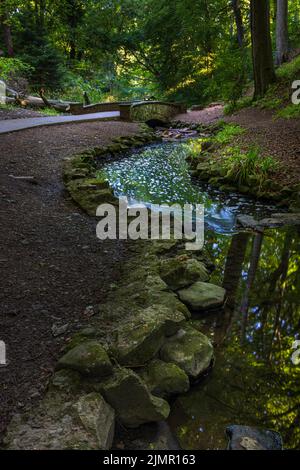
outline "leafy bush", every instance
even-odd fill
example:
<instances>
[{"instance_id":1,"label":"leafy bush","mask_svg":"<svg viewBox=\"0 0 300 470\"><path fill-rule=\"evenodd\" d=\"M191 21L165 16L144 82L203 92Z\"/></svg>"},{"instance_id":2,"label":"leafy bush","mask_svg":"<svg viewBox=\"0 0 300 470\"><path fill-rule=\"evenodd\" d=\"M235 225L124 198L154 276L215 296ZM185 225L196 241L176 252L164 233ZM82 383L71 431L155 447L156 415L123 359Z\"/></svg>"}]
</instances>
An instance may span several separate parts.
<instances>
[{"instance_id":1,"label":"leafy bush","mask_svg":"<svg viewBox=\"0 0 300 470\"><path fill-rule=\"evenodd\" d=\"M19 59L9 58L0 58L0 79L4 81L8 81L17 77L21 76L25 77L29 74L32 69L29 65Z\"/></svg>"},{"instance_id":2,"label":"leafy bush","mask_svg":"<svg viewBox=\"0 0 300 470\"><path fill-rule=\"evenodd\" d=\"M245 131L246 130L240 127L240 126L232 124L226 124L223 129L218 132L214 138L215 141L220 144L227 144L231 142L233 138L239 135L242 135Z\"/></svg>"},{"instance_id":3,"label":"leafy bush","mask_svg":"<svg viewBox=\"0 0 300 470\"><path fill-rule=\"evenodd\" d=\"M224 111L224 115L230 115L243 109L251 106L253 101L252 97L246 97L242 98L236 102L231 102L225 106Z\"/></svg>"},{"instance_id":4,"label":"leafy bush","mask_svg":"<svg viewBox=\"0 0 300 470\"><path fill-rule=\"evenodd\" d=\"M263 156L259 147L253 146L246 152L242 151L238 146L226 148L226 152L222 156L222 166L226 172L226 177L232 181L234 181L240 185L246 185L251 177L255 177L258 182L260 189L271 174L279 168L279 163L272 156Z\"/></svg>"},{"instance_id":5,"label":"leafy bush","mask_svg":"<svg viewBox=\"0 0 300 470\"><path fill-rule=\"evenodd\" d=\"M291 104L282 109L277 112L276 117L280 118L291 119L295 119L300 118L300 105L297 105Z\"/></svg>"},{"instance_id":6,"label":"leafy bush","mask_svg":"<svg viewBox=\"0 0 300 470\"><path fill-rule=\"evenodd\" d=\"M293 81L295 78L299 78L300 72L300 55L290 62L284 64L280 67L277 70L277 76L281 79Z\"/></svg>"}]
</instances>

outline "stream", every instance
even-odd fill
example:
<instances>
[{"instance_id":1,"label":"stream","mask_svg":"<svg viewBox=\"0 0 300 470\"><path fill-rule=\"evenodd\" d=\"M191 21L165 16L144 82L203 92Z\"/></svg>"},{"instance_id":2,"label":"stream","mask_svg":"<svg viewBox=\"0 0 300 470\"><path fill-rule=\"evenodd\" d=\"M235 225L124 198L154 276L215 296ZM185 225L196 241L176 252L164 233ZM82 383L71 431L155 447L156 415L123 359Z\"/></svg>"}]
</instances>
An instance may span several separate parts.
<instances>
[{"instance_id":1,"label":"stream","mask_svg":"<svg viewBox=\"0 0 300 470\"><path fill-rule=\"evenodd\" d=\"M165 203L200 203L205 205L205 245L217 267L211 281L227 289L228 301L224 311L205 315L193 315L194 326L210 336L215 346L216 361L212 372L186 394L180 397L173 403L169 424L181 447L188 450L201 449L225 449L227 444L225 430L228 425L237 424L273 429L281 433L285 448L300 448L300 364L294 364L292 360L294 340L300 339L300 235L296 227L267 230L263 233L247 232L237 229L236 217L241 214L253 215L259 218L278 212L278 208L234 193L228 194L193 180L189 175L185 144L164 143L143 148L119 160L106 163L105 168L110 184L118 196L127 196L130 203L160 204Z\"/></svg>"}]
</instances>

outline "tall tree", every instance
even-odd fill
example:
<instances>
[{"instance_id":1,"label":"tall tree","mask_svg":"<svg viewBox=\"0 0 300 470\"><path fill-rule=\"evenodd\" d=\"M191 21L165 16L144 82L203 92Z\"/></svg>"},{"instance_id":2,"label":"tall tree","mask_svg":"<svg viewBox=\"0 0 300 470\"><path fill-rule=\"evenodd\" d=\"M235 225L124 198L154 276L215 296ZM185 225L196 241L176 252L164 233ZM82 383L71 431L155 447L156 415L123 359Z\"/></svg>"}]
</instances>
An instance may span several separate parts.
<instances>
[{"instance_id":1,"label":"tall tree","mask_svg":"<svg viewBox=\"0 0 300 470\"><path fill-rule=\"evenodd\" d=\"M10 23L8 7L7 2L4 0L0 0L0 23L3 34L4 41L7 52L8 57L13 57L14 55L14 51L13 42Z\"/></svg>"},{"instance_id":2,"label":"tall tree","mask_svg":"<svg viewBox=\"0 0 300 470\"><path fill-rule=\"evenodd\" d=\"M242 48L244 44L244 29L243 18L241 9L240 0L231 0L232 6L232 7L234 14L237 31L237 37L239 46Z\"/></svg>"},{"instance_id":3,"label":"tall tree","mask_svg":"<svg viewBox=\"0 0 300 470\"><path fill-rule=\"evenodd\" d=\"M251 24L252 46L253 66L255 86L255 92L254 97L255 99L264 96L268 88L276 79L273 61L270 28L270 15L269 0L251 0L250 7L251 5Z\"/></svg>"},{"instance_id":4,"label":"tall tree","mask_svg":"<svg viewBox=\"0 0 300 470\"><path fill-rule=\"evenodd\" d=\"M276 64L280 65L288 60L288 0L277 0L276 28Z\"/></svg>"}]
</instances>

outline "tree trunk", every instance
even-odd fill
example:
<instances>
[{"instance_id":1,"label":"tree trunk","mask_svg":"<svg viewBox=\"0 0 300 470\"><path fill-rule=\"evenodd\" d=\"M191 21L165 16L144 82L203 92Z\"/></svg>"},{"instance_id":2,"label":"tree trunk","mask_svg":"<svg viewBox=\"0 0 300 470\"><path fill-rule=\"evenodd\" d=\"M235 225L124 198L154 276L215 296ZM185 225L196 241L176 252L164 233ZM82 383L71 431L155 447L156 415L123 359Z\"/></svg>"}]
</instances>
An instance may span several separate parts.
<instances>
[{"instance_id":1,"label":"tree trunk","mask_svg":"<svg viewBox=\"0 0 300 470\"><path fill-rule=\"evenodd\" d=\"M276 64L280 65L288 60L288 0L277 0L277 4L276 27Z\"/></svg>"},{"instance_id":2,"label":"tree trunk","mask_svg":"<svg viewBox=\"0 0 300 470\"><path fill-rule=\"evenodd\" d=\"M227 292L227 298L228 296L227 305L231 308L235 308L237 290L241 279L241 274L245 258L246 250L248 245L250 234L246 232L242 232L232 237L232 241L227 255L224 276L223 286Z\"/></svg>"},{"instance_id":3,"label":"tree trunk","mask_svg":"<svg viewBox=\"0 0 300 470\"><path fill-rule=\"evenodd\" d=\"M257 233L254 237L251 256L250 263L246 285L241 305L242 320L241 321L241 343L244 343L246 336L246 331L248 319L248 315L250 299L250 295L251 291L255 278L259 262L262 246L264 234L262 233Z\"/></svg>"},{"instance_id":4,"label":"tree trunk","mask_svg":"<svg viewBox=\"0 0 300 470\"><path fill-rule=\"evenodd\" d=\"M13 57L14 55L13 38L12 40L11 28L8 21L8 15L9 14L5 13L0 17L0 21L3 32L4 41L7 51L7 53L9 57Z\"/></svg>"},{"instance_id":5,"label":"tree trunk","mask_svg":"<svg viewBox=\"0 0 300 470\"><path fill-rule=\"evenodd\" d=\"M237 31L237 37L238 43L240 48L242 48L244 44L244 28L242 14L240 4L240 0L232 0L232 6L234 14Z\"/></svg>"},{"instance_id":6,"label":"tree trunk","mask_svg":"<svg viewBox=\"0 0 300 470\"><path fill-rule=\"evenodd\" d=\"M268 88L276 79L272 54L272 48L270 30L270 19L269 0L251 0L251 22L252 44L253 65L255 88L254 98L257 99L265 95Z\"/></svg>"}]
</instances>

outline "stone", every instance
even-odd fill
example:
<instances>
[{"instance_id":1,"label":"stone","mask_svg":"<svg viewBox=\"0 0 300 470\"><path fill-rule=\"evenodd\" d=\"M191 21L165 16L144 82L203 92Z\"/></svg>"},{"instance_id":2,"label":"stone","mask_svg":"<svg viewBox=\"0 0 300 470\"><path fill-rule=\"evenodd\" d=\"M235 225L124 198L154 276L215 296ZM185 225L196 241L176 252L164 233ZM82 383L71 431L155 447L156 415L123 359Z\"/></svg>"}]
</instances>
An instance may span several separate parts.
<instances>
[{"instance_id":1,"label":"stone","mask_svg":"<svg viewBox=\"0 0 300 470\"><path fill-rule=\"evenodd\" d=\"M225 301L226 291L221 287L217 286L213 284L201 282L197 282L186 289L180 290L178 293L180 300L190 308L191 310L196 312L204 310L217 308L222 307Z\"/></svg>"},{"instance_id":2,"label":"stone","mask_svg":"<svg viewBox=\"0 0 300 470\"><path fill-rule=\"evenodd\" d=\"M146 299L146 305L159 305L164 306L178 312L182 313L187 320L191 318L191 314L186 306L179 299L177 295L172 292L164 291L158 291L154 289L149 289L147 292L145 289Z\"/></svg>"},{"instance_id":3,"label":"stone","mask_svg":"<svg viewBox=\"0 0 300 470\"><path fill-rule=\"evenodd\" d=\"M300 215L298 215L294 213L276 213L278 214L273 214L270 218L266 218L259 221L259 226L265 228L272 228L281 227L285 225L293 225L291 226L297 225L295 226L300 225Z\"/></svg>"},{"instance_id":4,"label":"stone","mask_svg":"<svg viewBox=\"0 0 300 470\"><path fill-rule=\"evenodd\" d=\"M158 359L156 359L151 362L143 369L138 373L146 384L149 390L153 395L164 398L184 393L188 391L190 387L189 379L185 372L175 364L165 362Z\"/></svg>"},{"instance_id":5,"label":"stone","mask_svg":"<svg viewBox=\"0 0 300 470\"><path fill-rule=\"evenodd\" d=\"M168 339L163 346L160 352L160 358L167 363L174 363L179 367L189 376L194 379L196 379L209 368L213 358L213 347L209 339L201 333L188 325L183 329L182 329L174 336Z\"/></svg>"},{"instance_id":6,"label":"stone","mask_svg":"<svg viewBox=\"0 0 300 470\"><path fill-rule=\"evenodd\" d=\"M77 409L79 417L85 429L96 436L98 444L100 450L109 450L112 446L114 436L115 424L115 412L111 406L106 403L102 396L96 393L91 393L80 398L77 403Z\"/></svg>"},{"instance_id":7,"label":"stone","mask_svg":"<svg viewBox=\"0 0 300 470\"><path fill-rule=\"evenodd\" d=\"M207 270L204 264L193 258L189 258L185 255L174 258L170 258L162 261L160 268L160 275L164 282L165 281L172 290L176 291L191 285L192 284L197 281L208 281L209 277Z\"/></svg>"},{"instance_id":8,"label":"stone","mask_svg":"<svg viewBox=\"0 0 300 470\"><path fill-rule=\"evenodd\" d=\"M241 225L242 227L256 229L258 222L254 217L247 215L239 215L237 218L237 223Z\"/></svg>"},{"instance_id":9,"label":"stone","mask_svg":"<svg viewBox=\"0 0 300 470\"><path fill-rule=\"evenodd\" d=\"M117 340L112 349L112 352L120 364L132 367L138 367L144 365L156 356L164 342L165 336L170 336L176 333L185 323L185 317L181 312L175 311L162 305L154 305L146 309L138 311L134 317L121 325L117 334Z\"/></svg>"},{"instance_id":10,"label":"stone","mask_svg":"<svg viewBox=\"0 0 300 470\"><path fill-rule=\"evenodd\" d=\"M56 390L51 388L40 403L30 414L15 415L8 427L4 443L6 449L11 450L109 450L112 444L114 429L114 411L104 400L100 394L81 394L77 392L67 393L63 390Z\"/></svg>"},{"instance_id":11,"label":"stone","mask_svg":"<svg viewBox=\"0 0 300 470\"><path fill-rule=\"evenodd\" d=\"M61 391L72 393L80 388L81 384L81 377L79 373L73 370L67 369L62 369L55 372L52 378L50 387L55 388Z\"/></svg>"},{"instance_id":12,"label":"stone","mask_svg":"<svg viewBox=\"0 0 300 470\"><path fill-rule=\"evenodd\" d=\"M53 324L51 330L53 337L58 337L64 335L67 331L69 327L69 324L67 324L59 326L55 324Z\"/></svg>"},{"instance_id":13,"label":"stone","mask_svg":"<svg viewBox=\"0 0 300 470\"><path fill-rule=\"evenodd\" d=\"M93 340L89 340L80 344L69 351L58 361L57 368L60 369L69 369L74 370L85 376L92 377L104 377L110 375L112 372L112 365L106 352L99 342Z\"/></svg>"},{"instance_id":14,"label":"stone","mask_svg":"<svg viewBox=\"0 0 300 470\"><path fill-rule=\"evenodd\" d=\"M106 401L115 409L118 418L126 427L137 427L144 423L155 422L167 419L170 412L170 408L167 402L161 398L155 397L151 394L139 376L131 370L123 368L116 368L113 375L109 378L97 384Z\"/></svg>"},{"instance_id":15,"label":"stone","mask_svg":"<svg viewBox=\"0 0 300 470\"><path fill-rule=\"evenodd\" d=\"M283 446L282 439L279 433L271 430L258 429L253 427L247 426L232 425L226 428L226 433L230 440L228 446L228 450L283 450Z\"/></svg>"},{"instance_id":16,"label":"stone","mask_svg":"<svg viewBox=\"0 0 300 470\"><path fill-rule=\"evenodd\" d=\"M96 211L99 205L105 203L109 203L114 205L118 204L118 199L114 196L113 191L109 188L102 188L94 184L86 184L86 181L91 181L83 179L84 180L72 180L67 184L67 188L73 200L84 210L91 216L96 216Z\"/></svg>"}]
</instances>

